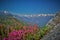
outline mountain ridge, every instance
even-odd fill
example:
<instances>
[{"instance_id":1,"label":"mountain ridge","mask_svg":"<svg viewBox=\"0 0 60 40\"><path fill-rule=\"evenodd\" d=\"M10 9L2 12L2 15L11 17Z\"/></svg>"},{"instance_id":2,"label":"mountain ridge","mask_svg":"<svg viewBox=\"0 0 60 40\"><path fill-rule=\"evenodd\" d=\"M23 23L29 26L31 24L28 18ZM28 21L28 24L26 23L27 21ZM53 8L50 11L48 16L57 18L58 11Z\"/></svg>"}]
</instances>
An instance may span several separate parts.
<instances>
[{"instance_id":1,"label":"mountain ridge","mask_svg":"<svg viewBox=\"0 0 60 40\"><path fill-rule=\"evenodd\" d=\"M34 24L35 23L38 25L43 26L52 18L54 17L52 16L40 16L36 17L38 16L32 17L21 16L15 15L14 17L18 19L18 20L22 20L28 23Z\"/></svg>"}]
</instances>

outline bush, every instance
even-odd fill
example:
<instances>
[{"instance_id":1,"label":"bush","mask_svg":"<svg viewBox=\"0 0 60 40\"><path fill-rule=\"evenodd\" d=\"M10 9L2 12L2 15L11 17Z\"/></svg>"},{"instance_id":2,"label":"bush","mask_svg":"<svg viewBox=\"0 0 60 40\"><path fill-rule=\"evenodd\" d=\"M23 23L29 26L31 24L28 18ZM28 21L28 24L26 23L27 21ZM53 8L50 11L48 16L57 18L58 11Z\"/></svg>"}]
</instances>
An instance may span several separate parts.
<instances>
[{"instance_id":1,"label":"bush","mask_svg":"<svg viewBox=\"0 0 60 40\"><path fill-rule=\"evenodd\" d=\"M22 28L18 29L17 28L19 27L13 28L15 27L9 26L6 30L5 27L2 27L0 30L1 30L0 33L1 31L1 35L3 39L4 40L34 40L32 39L37 40L38 40L44 36L47 32L48 31L48 27L46 26L45 26L42 28L38 28L38 27L35 23L32 27L31 25L29 26L23 26Z\"/></svg>"}]
</instances>

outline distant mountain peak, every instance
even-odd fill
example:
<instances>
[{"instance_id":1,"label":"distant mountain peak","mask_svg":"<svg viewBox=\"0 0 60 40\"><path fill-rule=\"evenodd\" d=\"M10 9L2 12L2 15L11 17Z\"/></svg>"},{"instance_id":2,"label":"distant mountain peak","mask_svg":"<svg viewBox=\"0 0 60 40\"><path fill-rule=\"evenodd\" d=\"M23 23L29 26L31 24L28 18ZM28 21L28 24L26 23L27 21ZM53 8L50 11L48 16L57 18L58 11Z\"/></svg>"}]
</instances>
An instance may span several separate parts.
<instances>
[{"instance_id":1,"label":"distant mountain peak","mask_svg":"<svg viewBox=\"0 0 60 40\"><path fill-rule=\"evenodd\" d=\"M33 14L27 15L29 14L22 14L24 15L20 14L16 16L25 17L38 17L42 16L46 17L47 16L55 16L55 14Z\"/></svg>"},{"instance_id":2,"label":"distant mountain peak","mask_svg":"<svg viewBox=\"0 0 60 40\"><path fill-rule=\"evenodd\" d=\"M5 10L6 11L2 11L6 14L9 12Z\"/></svg>"}]
</instances>

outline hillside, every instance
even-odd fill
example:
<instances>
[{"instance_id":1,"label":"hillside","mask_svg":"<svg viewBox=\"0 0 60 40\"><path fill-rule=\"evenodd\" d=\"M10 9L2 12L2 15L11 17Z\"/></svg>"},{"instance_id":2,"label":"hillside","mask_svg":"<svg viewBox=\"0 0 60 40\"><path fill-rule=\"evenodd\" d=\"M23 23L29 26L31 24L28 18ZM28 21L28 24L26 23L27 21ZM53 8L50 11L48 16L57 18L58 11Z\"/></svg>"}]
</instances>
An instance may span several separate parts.
<instances>
[{"instance_id":1,"label":"hillside","mask_svg":"<svg viewBox=\"0 0 60 40\"><path fill-rule=\"evenodd\" d=\"M60 12L58 12L55 16L55 17L50 20L47 24L47 26L51 27L50 28L49 31L50 29L49 33L48 33L40 40L60 40Z\"/></svg>"},{"instance_id":2,"label":"hillside","mask_svg":"<svg viewBox=\"0 0 60 40\"><path fill-rule=\"evenodd\" d=\"M0 12L0 36L3 36L2 37L2 38L8 35L5 35L14 30L18 30L22 28L22 26L26 25L28 24L23 23L25 22L20 21L13 17L14 16L10 13ZM0 38L1 40L1 37Z\"/></svg>"},{"instance_id":3,"label":"hillside","mask_svg":"<svg viewBox=\"0 0 60 40\"><path fill-rule=\"evenodd\" d=\"M57 15L54 16L54 18L51 19L47 24L48 24L42 27L38 26L35 22L34 25L30 25L34 23L28 24L29 22L27 23L26 21L30 20L31 21L31 18L23 17L23 18L21 17L13 15L10 13L9 12L0 12L0 40L40 40L41 39L41 40L44 40L47 39L48 40L50 37L47 36L51 36L54 35L55 34L60 32L58 31L60 28L59 26L60 26L59 22L60 23L60 13L57 13ZM32 19L34 19L35 21L38 21L40 19L40 17L32 17ZM25 18L26 20L21 20ZM53 35L50 35L50 33ZM43 19L46 18L45 17ZM51 32L51 30L53 31ZM35 19L35 18L37 18ZM43 21L41 20L41 21ZM45 37L47 37L45 38ZM47 17L48 18L48 17ZM49 18L50 19L50 18ZM46 19L47 20L47 19ZM44 20L45 21L45 20ZM34 22L34 21L33 21ZM39 21L40 22L40 21ZM40 24L40 23L39 23ZM59 24L59 25L58 25ZM58 28L59 28L59 29ZM56 32L57 31L57 32ZM48 39L47 38L48 38Z\"/></svg>"},{"instance_id":4,"label":"hillside","mask_svg":"<svg viewBox=\"0 0 60 40\"><path fill-rule=\"evenodd\" d=\"M0 40L16 40L14 39L19 40L17 39L22 40L38 40L42 38L47 32L49 28L46 26L40 28L39 26L38 28L38 25L34 23L34 25L28 24L25 22L23 21L25 20L17 20L19 19L15 17L15 16L8 12L0 12ZM33 23L32 22L32 24L33 24Z\"/></svg>"},{"instance_id":5,"label":"hillside","mask_svg":"<svg viewBox=\"0 0 60 40\"><path fill-rule=\"evenodd\" d=\"M4 13L4 12L0 12L0 26L4 25L4 26L21 26L21 25L24 25L24 23L22 22L21 21L13 17L13 15L11 13ZM1 24L3 24L1 25Z\"/></svg>"}]
</instances>

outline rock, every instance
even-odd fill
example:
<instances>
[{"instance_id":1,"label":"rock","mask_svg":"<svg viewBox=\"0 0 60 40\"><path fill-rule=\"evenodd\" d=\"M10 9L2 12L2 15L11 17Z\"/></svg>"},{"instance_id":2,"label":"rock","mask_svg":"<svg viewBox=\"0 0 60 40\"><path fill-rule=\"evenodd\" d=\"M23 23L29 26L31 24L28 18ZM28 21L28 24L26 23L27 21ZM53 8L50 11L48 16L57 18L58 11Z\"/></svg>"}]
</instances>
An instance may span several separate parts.
<instances>
[{"instance_id":1,"label":"rock","mask_svg":"<svg viewBox=\"0 0 60 40\"><path fill-rule=\"evenodd\" d=\"M50 29L49 33L48 33L40 40L60 40L60 12L59 12L53 17L55 18L53 18L48 22L46 26L50 27Z\"/></svg>"}]
</instances>

